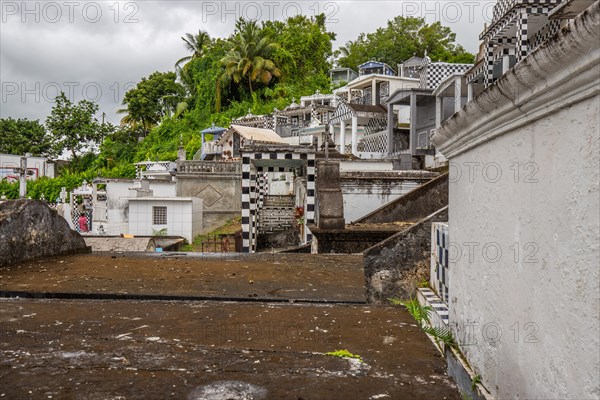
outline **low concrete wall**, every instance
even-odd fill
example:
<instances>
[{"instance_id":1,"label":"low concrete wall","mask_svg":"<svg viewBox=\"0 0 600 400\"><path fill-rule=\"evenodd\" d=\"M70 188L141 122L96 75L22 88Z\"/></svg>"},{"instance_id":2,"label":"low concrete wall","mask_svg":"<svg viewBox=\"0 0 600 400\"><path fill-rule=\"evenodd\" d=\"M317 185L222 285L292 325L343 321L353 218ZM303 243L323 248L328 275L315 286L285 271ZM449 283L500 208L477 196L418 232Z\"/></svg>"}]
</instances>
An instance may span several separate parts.
<instances>
[{"instance_id":1,"label":"low concrete wall","mask_svg":"<svg viewBox=\"0 0 600 400\"><path fill-rule=\"evenodd\" d=\"M398 221L417 221L424 218L438 210L448 205L448 174L446 173L424 184L395 200L357 220L356 223L386 223Z\"/></svg>"},{"instance_id":2,"label":"low concrete wall","mask_svg":"<svg viewBox=\"0 0 600 400\"><path fill-rule=\"evenodd\" d=\"M363 252L366 283L367 301L373 303L383 303L388 297L408 298L415 295L417 283L428 276L429 272L431 237L431 222L448 221L448 207L446 206L416 223L407 229L392 236L380 243L368 249Z\"/></svg>"},{"instance_id":3,"label":"low concrete wall","mask_svg":"<svg viewBox=\"0 0 600 400\"><path fill-rule=\"evenodd\" d=\"M92 252L136 252L155 251L156 244L153 238L133 238L111 237L101 237L96 236L92 237L83 237L86 243L92 250Z\"/></svg>"},{"instance_id":4,"label":"low concrete wall","mask_svg":"<svg viewBox=\"0 0 600 400\"><path fill-rule=\"evenodd\" d=\"M273 232L261 233L257 234L257 250L291 248L299 246L301 244L300 237L300 231L298 227L290 227L287 229Z\"/></svg>"},{"instance_id":5,"label":"low concrete wall","mask_svg":"<svg viewBox=\"0 0 600 400\"><path fill-rule=\"evenodd\" d=\"M317 248L319 254L353 254L360 253L369 248L385 240L398 232L393 231L377 229L375 227L371 230L331 229L321 229L311 226L311 231L317 239Z\"/></svg>"},{"instance_id":6,"label":"low concrete wall","mask_svg":"<svg viewBox=\"0 0 600 400\"><path fill-rule=\"evenodd\" d=\"M59 255L85 253L90 251L82 237L76 232L71 230L66 220L49 208L45 202L36 200L13 200L0 202L0 266L5 266L32 259Z\"/></svg>"},{"instance_id":7,"label":"low concrete wall","mask_svg":"<svg viewBox=\"0 0 600 400\"><path fill-rule=\"evenodd\" d=\"M197 161L179 161L177 177L177 195L181 197L195 197L201 199L203 203L202 216L202 233L207 233L222 225L229 220L241 216L241 163L236 163Z\"/></svg>"}]
</instances>

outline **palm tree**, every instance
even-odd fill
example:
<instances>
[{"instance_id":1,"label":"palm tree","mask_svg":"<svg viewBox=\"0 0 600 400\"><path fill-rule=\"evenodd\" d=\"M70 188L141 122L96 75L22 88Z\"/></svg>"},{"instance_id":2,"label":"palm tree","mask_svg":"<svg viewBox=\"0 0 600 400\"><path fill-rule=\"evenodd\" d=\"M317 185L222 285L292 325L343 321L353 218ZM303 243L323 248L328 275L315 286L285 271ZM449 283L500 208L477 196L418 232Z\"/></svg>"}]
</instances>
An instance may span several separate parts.
<instances>
[{"instance_id":1,"label":"palm tree","mask_svg":"<svg viewBox=\"0 0 600 400\"><path fill-rule=\"evenodd\" d=\"M178 117L182 115L188 111L193 104L197 94L197 89L196 84L194 80L192 69L185 66L182 68L176 66L176 72L179 78L181 84L184 89L186 97L182 100L177 103L175 110L174 116Z\"/></svg>"},{"instance_id":2,"label":"palm tree","mask_svg":"<svg viewBox=\"0 0 600 400\"><path fill-rule=\"evenodd\" d=\"M186 33L185 37L181 37L185 44L186 49L192 53L190 56L186 56L178 60L175 65L176 68L185 63L185 65L194 59L200 58L204 55L205 51L212 41L208 33L199 29L198 34L194 35L190 33Z\"/></svg>"},{"instance_id":3,"label":"palm tree","mask_svg":"<svg viewBox=\"0 0 600 400\"><path fill-rule=\"evenodd\" d=\"M264 36L258 26L256 21L246 21L241 17L236 23L236 34L233 42L233 46L226 55L219 61L224 67L224 78L239 83L243 79L247 80L251 96L253 92L252 82L259 81L266 85L272 78L281 76L281 71L269 57L273 51L280 47L268 36Z\"/></svg>"},{"instance_id":4,"label":"palm tree","mask_svg":"<svg viewBox=\"0 0 600 400\"><path fill-rule=\"evenodd\" d=\"M128 108L123 108L116 111L117 114L124 114L120 121L120 126L126 126L130 128L135 131L139 129L143 131L145 137L154 125L152 121L147 120L143 118L137 119L130 115Z\"/></svg>"},{"instance_id":5,"label":"palm tree","mask_svg":"<svg viewBox=\"0 0 600 400\"><path fill-rule=\"evenodd\" d=\"M197 92L196 82L194 80L193 72L190 68L186 68L176 67L176 72L183 87L186 93L190 97L195 97Z\"/></svg>"}]
</instances>

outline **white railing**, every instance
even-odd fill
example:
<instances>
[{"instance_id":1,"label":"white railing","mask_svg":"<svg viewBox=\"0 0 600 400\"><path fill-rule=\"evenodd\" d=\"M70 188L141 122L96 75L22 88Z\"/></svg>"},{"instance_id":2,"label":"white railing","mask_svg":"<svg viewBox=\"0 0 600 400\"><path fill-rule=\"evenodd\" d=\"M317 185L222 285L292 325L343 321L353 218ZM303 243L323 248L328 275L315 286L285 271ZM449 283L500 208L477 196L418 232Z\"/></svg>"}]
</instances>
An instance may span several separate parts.
<instances>
[{"instance_id":1,"label":"white railing","mask_svg":"<svg viewBox=\"0 0 600 400\"><path fill-rule=\"evenodd\" d=\"M150 161L146 161L144 162L139 162L134 164L136 168L136 176L138 179L143 178L147 176L162 175L167 175L174 171L176 167L176 163L171 161L158 161L154 162Z\"/></svg>"},{"instance_id":2,"label":"white railing","mask_svg":"<svg viewBox=\"0 0 600 400\"><path fill-rule=\"evenodd\" d=\"M237 162L211 161L180 161L178 164L177 173L180 174L237 174L241 175L241 163Z\"/></svg>"},{"instance_id":3,"label":"white railing","mask_svg":"<svg viewBox=\"0 0 600 400\"><path fill-rule=\"evenodd\" d=\"M203 154L221 154L223 151L223 146L221 145L217 145L218 141L214 140L216 141L206 141L203 145Z\"/></svg>"}]
</instances>

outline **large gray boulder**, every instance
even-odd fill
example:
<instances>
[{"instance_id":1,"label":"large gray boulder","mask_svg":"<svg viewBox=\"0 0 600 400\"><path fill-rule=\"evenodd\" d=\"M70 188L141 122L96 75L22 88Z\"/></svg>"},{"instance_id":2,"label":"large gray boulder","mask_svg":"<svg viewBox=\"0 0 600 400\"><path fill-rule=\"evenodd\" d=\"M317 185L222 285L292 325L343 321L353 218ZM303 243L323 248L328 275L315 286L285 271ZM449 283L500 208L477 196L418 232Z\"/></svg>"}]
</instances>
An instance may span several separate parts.
<instances>
[{"instance_id":1,"label":"large gray boulder","mask_svg":"<svg viewBox=\"0 0 600 400\"><path fill-rule=\"evenodd\" d=\"M83 238L76 232L71 230L66 220L48 207L45 202L34 200L11 200L0 202L0 267L37 258L59 255L85 253L89 251Z\"/></svg>"}]
</instances>

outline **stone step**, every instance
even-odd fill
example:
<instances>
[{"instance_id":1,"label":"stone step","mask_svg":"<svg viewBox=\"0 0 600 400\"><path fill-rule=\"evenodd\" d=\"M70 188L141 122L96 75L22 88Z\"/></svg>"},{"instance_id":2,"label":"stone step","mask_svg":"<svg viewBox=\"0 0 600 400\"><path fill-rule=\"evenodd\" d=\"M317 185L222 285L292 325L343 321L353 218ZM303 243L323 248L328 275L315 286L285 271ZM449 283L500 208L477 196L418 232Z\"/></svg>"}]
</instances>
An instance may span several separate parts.
<instances>
[{"instance_id":1,"label":"stone step","mask_svg":"<svg viewBox=\"0 0 600 400\"><path fill-rule=\"evenodd\" d=\"M293 208L295 207L295 197L293 196L265 196L263 200L264 204L265 207L274 206L285 206Z\"/></svg>"}]
</instances>

